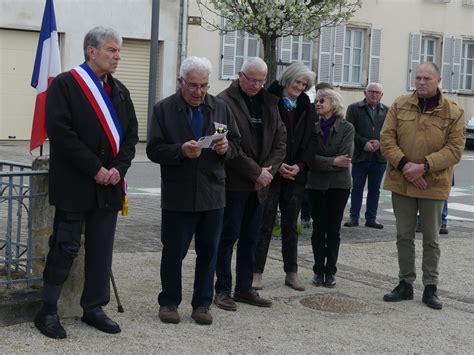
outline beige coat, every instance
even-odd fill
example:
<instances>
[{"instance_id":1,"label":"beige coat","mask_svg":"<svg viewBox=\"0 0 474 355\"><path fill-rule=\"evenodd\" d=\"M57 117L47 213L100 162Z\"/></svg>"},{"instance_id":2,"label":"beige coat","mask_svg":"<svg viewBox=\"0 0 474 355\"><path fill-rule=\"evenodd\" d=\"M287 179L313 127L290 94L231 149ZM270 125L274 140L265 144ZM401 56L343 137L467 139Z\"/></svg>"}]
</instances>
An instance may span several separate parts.
<instances>
[{"instance_id":1,"label":"beige coat","mask_svg":"<svg viewBox=\"0 0 474 355\"><path fill-rule=\"evenodd\" d=\"M418 98L416 92L410 95L401 96L394 101L388 113L381 132L381 149L388 162L384 185L385 189L410 197L443 200L448 200L453 178L453 166L459 162L462 156L465 143L465 119L463 109L454 102L441 94L438 107L421 114L418 104ZM410 162L423 163L426 158L430 166L430 171L424 177L427 183L427 187L424 191L417 188L403 177L402 172L397 168L400 161L405 156Z\"/></svg>"}]
</instances>

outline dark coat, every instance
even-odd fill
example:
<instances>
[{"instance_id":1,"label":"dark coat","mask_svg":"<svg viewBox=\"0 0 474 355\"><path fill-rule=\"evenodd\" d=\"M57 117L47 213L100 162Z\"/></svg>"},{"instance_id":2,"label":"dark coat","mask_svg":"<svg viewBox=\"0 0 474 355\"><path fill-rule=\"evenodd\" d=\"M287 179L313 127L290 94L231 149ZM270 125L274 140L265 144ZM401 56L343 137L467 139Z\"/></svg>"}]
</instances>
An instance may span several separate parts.
<instances>
[{"instance_id":1,"label":"dark coat","mask_svg":"<svg viewBox=\"0 0 474 355\"><path fill-rule=\"evenodd\" d=\"M339 117L330 130L329 138L325 144L323 138L323 132L319 122L316 123L313 130L307 163L308 163L310 170L306 187L309 189L319 190L338 189L351 189L351 173L350 168L337 167L333 165L334 160L336 156L348 154L351 158L353 154L354 138L354 128L351 123Z\"/></svg>"},{"instance_id":2,"label":"dark coat","mask_svg":"<svg viewBox=\"0 0 474 355\"><path fill-rule=\"evenodd\" d=\"M280 118L278 107L278 98L262 89L263 99L264 103L262 125L263 123L263 138L261 143L258 142L259 137L250 120L250 114L244 99L239 88L238 80L235 80L229 87L218 95L225 101L234 115L242 138L240 154L235 158L226 162L226 189L230 191L255 191L255 184L261 173L263 167L271 166L271 173L274 177L286 155L286 130L284 125ZM269 185L267 187L258 191L259 199L261 203L267 196Z\"/></svg>"},{"instance_id":3,"label":"dark coat","mask_svg":"<svg viewBox=\"0 0 474 355\"><path fill-rule=\"evenodd\" d=\"M364 150L364 147L369 140L380 140L380 133L389 108L385 104L380 104L373 120L369 112L365 98L364 100L349 105L346 115L346 120L354 125L355 133L355 139L354 154L352 163L367 162L374 161L381 162L385 162L386 160L383 156L380 149L375 152L368 152Z\"/></svg>"},{"instance_id":4,"label":"dark coat","mask_svg":"<svg viewBox=\"0 0 474 355\"><path fill-rule=\"evenodd\" d=\"M278 105L280 116L286 128L287 134L285 163L292 165L299 163L303 163L304 157L309 146L312 130L316 121L316 113L314 105L312 105L308 96L303 92L297 99L297 119L295 125L291 125L288 116L288 112L283 104L281 99L283 96L283 87L276 81L269 87L268 91L280 98ZM308 169L306 168L299 172L294 182L305 184L307 179Z\"/></svg>"},{"instance_id":5,"label":"dark coat","mask_svg":"<svg viewBox=\"0 0 474 355\"><path fill-rule=\"evenodd\" d=\"M220 155L211 149L203 149L201 154L198 158L190 159L183 156L181 148L182 144L190 140L196 140L191 123L192 112L189 106L184 100L180 91L157 103L154 107L148 134L147 155L150 160L161 165L161 192L162 200L161 205L163 209L178 211L206 211L225 207L225 160L238 156L240 136L238 129L232 114L224 102L208 93L202 106L203 116L203 124L205 135L211 135L215 132L213 122L218 122L227 125L228 131L227 136L229 147L225 155Z\"/></svg>"},{"instance_id":6,"label":"dark coat","mask_svg":"<svg viewBox=\"0 0 474 355\"><path fill-rule=\"evenodd\" d=\"M114 158L111 146L95 112L83 92L70 72L65 72L57 76L49 89L46 105L46 127L50 142L49 199L51 204L63 209L87 210L93 208L104 208L118 211L121 207L122 189L121 184L113 185L100 185L95 182L94 178L102 166L108 169L116 168L122 177L124 177L135 155L135 146L138 141L138 125L133 104L129 92L121 82L109 75L108 80L112 88L112 103L118 115L121 124L123 135L118 155Z\"/></svg>"}]
</instances>

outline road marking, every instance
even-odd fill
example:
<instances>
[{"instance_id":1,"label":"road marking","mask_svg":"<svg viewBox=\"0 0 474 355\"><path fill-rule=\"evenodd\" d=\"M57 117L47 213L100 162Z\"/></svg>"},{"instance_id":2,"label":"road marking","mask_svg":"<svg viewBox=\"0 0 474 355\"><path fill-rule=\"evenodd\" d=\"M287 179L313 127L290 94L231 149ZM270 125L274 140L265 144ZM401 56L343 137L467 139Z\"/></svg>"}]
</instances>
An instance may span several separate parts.
<instances>
[{"instance_id":1,"label":"road marking","mask_svg":"<svg viewBox=\"0 0 474 355\"><path fill-rule=\"evenodd\" d=\"M139 188L129 187L127 191L128 194L133 195L154 195L156 196L161 195L161 188Z\"/></svg>"},{"instance_id":2,"label":"road marking","mask_svg":"<svg viewBox=\"0 0 474 355\"><path fill-rule=\"evenodd\" d=\"M449 220L468 221L474 221L474 219L463 217L461 217L453 216L449 211L450 210L452 209L451 205L455 203L449 203L448 206L448 216L447 219ZM393 209L384 209L384 211L392 213L394 212ZM474 206L464 205L470 207L474 207ZM466 210L462 210L460 211L464 211ZM459 205L461 205L460 203Z\"/></svg>"},{"instance_id":3,"label":"road marking","mask_svg":"<svg viewBox=\"0 0 474 355\"><path fill-rule=\"evenodd\" d=\"M453 209L455 210L469 212L474 213L474 206L472 205L463 204L454 202L448 202L448 210L452 210Z\"/></svg>"}]
</instances>

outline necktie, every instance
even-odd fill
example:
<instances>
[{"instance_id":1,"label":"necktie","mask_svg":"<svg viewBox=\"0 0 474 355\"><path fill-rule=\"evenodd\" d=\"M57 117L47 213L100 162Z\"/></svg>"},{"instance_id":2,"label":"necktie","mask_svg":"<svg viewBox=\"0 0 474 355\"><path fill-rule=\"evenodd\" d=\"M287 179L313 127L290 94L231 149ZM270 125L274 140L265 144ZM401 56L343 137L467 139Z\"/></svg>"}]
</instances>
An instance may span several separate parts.
<instances>
[{"instance_id":1,"label":"necktie","mask_svg":"<svg viewBox=\"0 0 474 355\"><path fill-rule=\"evenodd\" d=\"M197 107L193 107L192 110L192 127L195 135L197 139L201 138L203 129L203 119L201 110Z\"/></svg>"}]
</instances>

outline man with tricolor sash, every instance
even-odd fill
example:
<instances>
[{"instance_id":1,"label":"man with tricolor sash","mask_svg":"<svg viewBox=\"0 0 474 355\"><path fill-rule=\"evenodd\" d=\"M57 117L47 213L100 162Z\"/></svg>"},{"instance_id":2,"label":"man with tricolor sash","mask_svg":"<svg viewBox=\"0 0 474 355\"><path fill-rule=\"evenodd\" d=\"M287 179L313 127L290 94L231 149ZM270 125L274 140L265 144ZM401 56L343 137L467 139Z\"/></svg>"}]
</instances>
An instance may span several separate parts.
<instances>
[{"instance_id":1,"label":"man with tricolor sash","mask_svg":"<svg viewBox=\"0 0 474 355\"><path fill-rule=\"evenodd\" d=\"M84 40L84 50L85 62L70 71L58 75L50 87L46 104L46 127L50 142L49 202L56 207L53 233L49 241L49 250L44 271L43 305L35 319L35 326L45 335L52 338L66 338L66 332L60 323L57 313L57 304L62 286L67 278L74 259L77 255L81 244L81 232L85 234L85 281L80 303L84 311L82 321L106 333L120 333L120 326L109 318L102 309L110 300L110 273L112 261L113 244L118 211L125 212L122 204L125 200L126 188L125 175L135 154L135 146L138 141L138 123L129 92L123 84L112 76L118 65L122 40L116 31L110 28L96 27L87 33Z\"/></svg>"}]
</instances>

